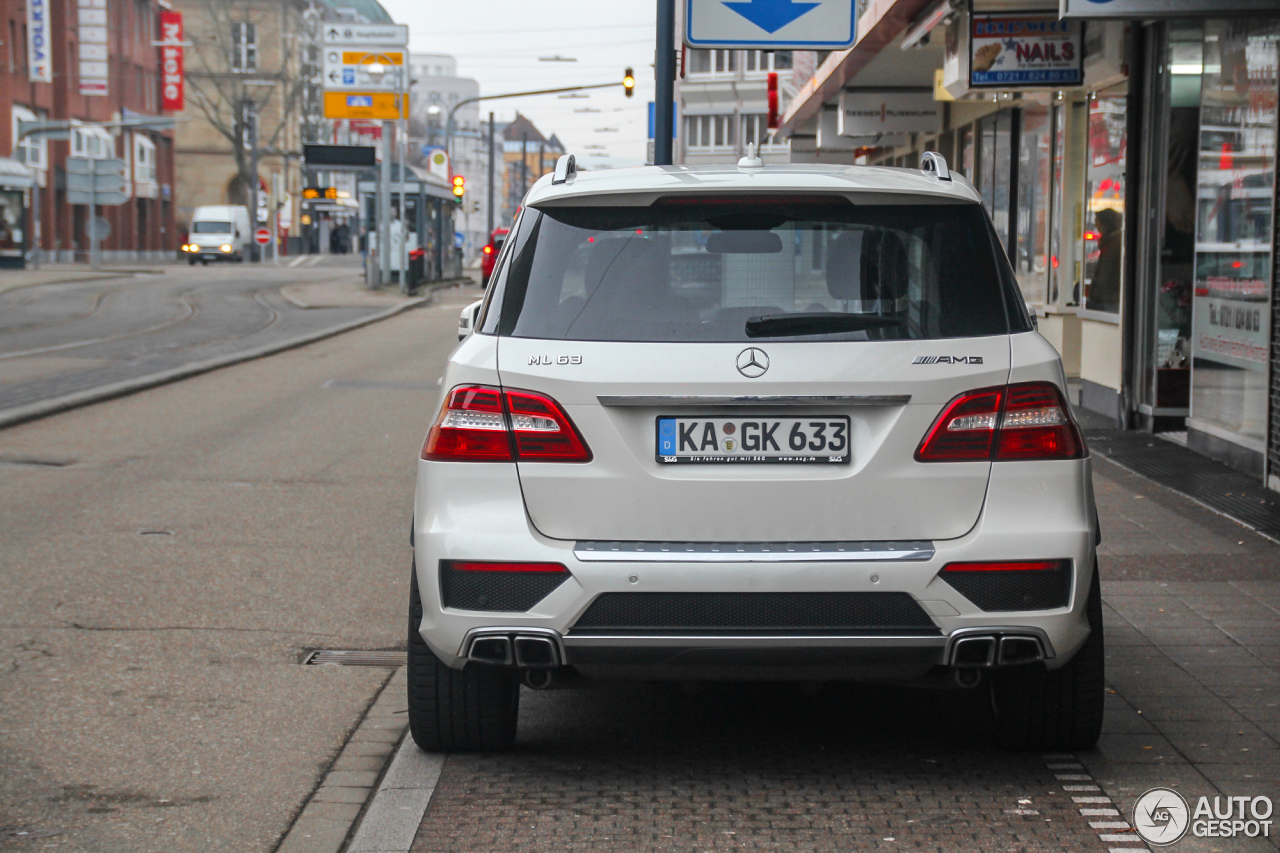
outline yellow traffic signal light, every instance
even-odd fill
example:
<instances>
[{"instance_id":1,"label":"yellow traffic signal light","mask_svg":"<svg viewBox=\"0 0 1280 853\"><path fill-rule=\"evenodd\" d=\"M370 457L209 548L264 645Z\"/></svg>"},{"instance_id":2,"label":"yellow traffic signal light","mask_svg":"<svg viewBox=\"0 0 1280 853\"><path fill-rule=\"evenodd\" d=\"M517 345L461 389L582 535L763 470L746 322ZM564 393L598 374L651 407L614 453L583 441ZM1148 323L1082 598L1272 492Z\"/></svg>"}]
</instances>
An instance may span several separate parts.
<instances>
[{"instance_id":1,"label":"yellow traffic signal light","mask_svg":"<svg viewBox=\"0 0 1280 853\"><path fill-rule=\"evenodd\" d=\"M626 97L630 98L633 96L635 87L635 79L633 69L629 67L624 72L623 84Z\"/></svg>"},{"instance_id":2,"label":"yellow traffic signal light","mask_svg":"<svg viewBox=\"0 0 1280 853\"><path fill-rule=\"evenodd\" d=\"M456 201L460 203L465 192L465 178L460 175L455 175L452 179L452 191Z\"/></svg>"}]
</instances>

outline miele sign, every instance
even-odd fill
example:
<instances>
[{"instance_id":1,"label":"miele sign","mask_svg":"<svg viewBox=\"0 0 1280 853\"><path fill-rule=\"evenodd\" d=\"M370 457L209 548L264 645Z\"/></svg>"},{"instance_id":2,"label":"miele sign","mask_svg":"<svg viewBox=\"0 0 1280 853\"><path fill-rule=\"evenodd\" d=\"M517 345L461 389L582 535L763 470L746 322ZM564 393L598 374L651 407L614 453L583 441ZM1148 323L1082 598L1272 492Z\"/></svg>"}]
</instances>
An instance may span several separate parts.
<instances>
[{"instance_id":1,"label":"miele sign","mask_svg":"<svg viewBox=\"0 0 1280 853\"><path fill-rule=\"evenodd\" d=\"M1059 0L1060 18L1126 18L1179 17L1195 14L1229 15L1259 13L1275 13L1277 0Z\"/></svg>"},{"instance_id":2,"label":"miele sign","mask_svg":"<svg viewBox=\"0 0 1280 853\"><path fill-rule=\"evenodd\" d=\"M889 91L879 92L871 91L841 92L838 102L838 135L852 137L870 137L911 133L937 133L941 125L941 107L930 90L915 92Z\"/></svg>"}]
</instances>

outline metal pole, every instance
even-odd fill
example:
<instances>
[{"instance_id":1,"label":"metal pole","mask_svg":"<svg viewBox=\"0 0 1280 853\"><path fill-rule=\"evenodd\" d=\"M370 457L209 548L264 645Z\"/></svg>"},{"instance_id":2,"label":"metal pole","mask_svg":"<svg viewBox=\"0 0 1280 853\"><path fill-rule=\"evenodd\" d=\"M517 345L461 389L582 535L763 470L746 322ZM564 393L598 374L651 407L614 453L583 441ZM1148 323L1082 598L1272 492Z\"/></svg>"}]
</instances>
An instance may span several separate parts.
<instances>
[{"instance_id":1,"label":"metal pole","mask_svg":"<svg viewBox=\"0 0 1280 853\"><path fill-rule=\"evenodd\" d=\"M521 200L523 198L528 189L528 174L527 151L527 146L528 138L526 134L522 136L522 154L521 173L522 177L521 192Z\"/></svg>"},{"instance_id":2,"label":"metal pole","mask_svg":"<svg viewBox=\"0 0 1280 853\"><path fill-rule=\"evenodd\" d=\"M545 173L545 142L539 144L539 162L538 179Z\"/></svg>"},{"instance_id":3,"label":"metal pole","mask_svg":"<svg viewBox=\"0 0 1280 853\"><path fill-rule=\"evenodd\" d=\"M41 205L41 188L39 182L39 169L32 169L34 180L32 194L32 206L31 206L33 221L32 231L34 239L34 250L32 254L33 266L36 270L40 268L42 248Z\"/></svg>"},{"instance_id":4,"label":"metal pole","mask_svg":"<svg viewBox=\"0 0 1280 853\"><path fill-rule=\"evenodd\" d=\"M89 159L89 196L88 225L90 241L90 261L91 269L98 269L100 262L99 254L100 250L98 230L96 226L97 211L96 198L96 181L97 171L95 159Z\"/></svg>"},{"instance_id":5,"label":"metal pole","mask_svg":"<svg viewBox=\"0 0 1280 853\"><path fill-rule=\"evenodd\" d=\"M389 276L390 230L391 141L393 122L385 119L382 125L382 158L379 176L377 224L378 247L377 270L374 286L380 288Z\"/></svg>"},{"instance_id":6,"label":"metal pole","mask_svg":"<svg viewBox=\"0 0 1280 853\"><path fill-rule=\"evenodd\" d=\"M674 41L675 19L675 0L657 0L655 75L656 79L654 139L654 164L659 165L671 165L673 161L673 115L675 68L675 48Z\"/></svg>"},{"instance_id":7,"label":"metal pole","mask_svg":"<svg viewBox=\"0 0 1280 853\"><path fill-rule=\"evenodd\" d=\"M407 64L403 64L399 67L400 81L400 102L397 107L401 118L397 124L397 143L399 154L400 194L399 216L402 236L400 248L397 254L397 266L399 273L399 288L401 293L406 295L410 292L407 277L408 226L406 186L407 178L407 153L409 85Z\"/></svg>"},{"instance_id":8,"label":"metal pole","mask_svg":"<svg viewBox=\"0 0 1280 853\"><path fill-rule=\"evenodd\" d=\"M495 163L494 159L495 147L495 141L494 136L495 130L494 113L490 111L488 119L488 158L487 195L488 209L486 238L490 237L495 228L495 212L494 208L495 202Z\"/></svg>"},{"instance_id":9,"label":"metal pole","mask_svg":"<svg viewBox=\"0 0 1280 853\"><path fill-rule=\"evenodd\" d=\"M255 104L250 101L249 125L251 152L251 184L249 196L250 226L250 255L259 263L263 262L266 246L257 244L257 231L260 225L267 224L259 222L258 215L261 192L259 149L258 118Z\"/></svg>"}]
</instances>

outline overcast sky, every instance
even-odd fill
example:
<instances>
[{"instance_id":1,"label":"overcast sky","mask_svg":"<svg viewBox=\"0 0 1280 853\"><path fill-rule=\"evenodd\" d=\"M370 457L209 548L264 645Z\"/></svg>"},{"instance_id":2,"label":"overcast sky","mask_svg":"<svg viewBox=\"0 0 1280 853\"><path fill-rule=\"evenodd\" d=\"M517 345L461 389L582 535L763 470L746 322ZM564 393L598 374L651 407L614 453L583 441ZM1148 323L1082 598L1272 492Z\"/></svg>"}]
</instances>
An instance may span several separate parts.
<instances>
[{"instance_id":1,"label":"overcast sky","mask_svg":"<svg viewBox=\"0 0 1280 853\"><path fill-rule=\"evenodd\" d=\"M647 103L654 98L653 71L655 4L650 0L633 3L614 0L588 3L576 0L380 0L396 21L409 24L411 52L449 53L458 59L459 76L477 78L483 95L526 90L617 81L617 87L584 93L590 97L569 99L551 95L481 102L482 119L492 109L499 120L510 120L517 110L529 117L546 136L554 133L589 167L593 165L631 166L644 163L647 138ZM637 86L634 98L625 99L621 83L624 69L630 65L635 70ZM587 145L606 145L608 157L591 157ZM539 62L539 57L558 55L578 59L574 62ZM602 132L598 128L617 128L617 132ZM598 112L576 112L587 108Z\"/></svg>"}]
</instances>

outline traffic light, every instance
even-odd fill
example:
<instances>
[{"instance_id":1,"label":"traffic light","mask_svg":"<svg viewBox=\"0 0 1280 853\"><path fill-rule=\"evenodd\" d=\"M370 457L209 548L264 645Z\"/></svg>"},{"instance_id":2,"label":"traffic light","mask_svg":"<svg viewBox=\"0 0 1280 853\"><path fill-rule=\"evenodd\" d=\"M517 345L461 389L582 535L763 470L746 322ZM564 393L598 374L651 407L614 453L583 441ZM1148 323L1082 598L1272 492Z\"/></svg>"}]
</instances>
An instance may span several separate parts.
<instances>
[{"instance_id":1,"label":"traffic light","mask_svg":"<svg viewBox=\"0 0 1280 853\"><path fill-rule=\"evenodd\" d=\"M455 202L461 205L465 190L465 178L460 175L455 175L452 179L453 186L452 190L455 197Z\"/></svg>"},{"instance_id":2,"label":"traffic light","mask_svg":"<svg viewBox=\"0 0 1280 853\"><path fill-rule=\"evenodd\" d=\"M623 84L626 97L630 98L634 96L635 82L633 68L627 67L624 73Z\"/></svg>"}]
</instances>

